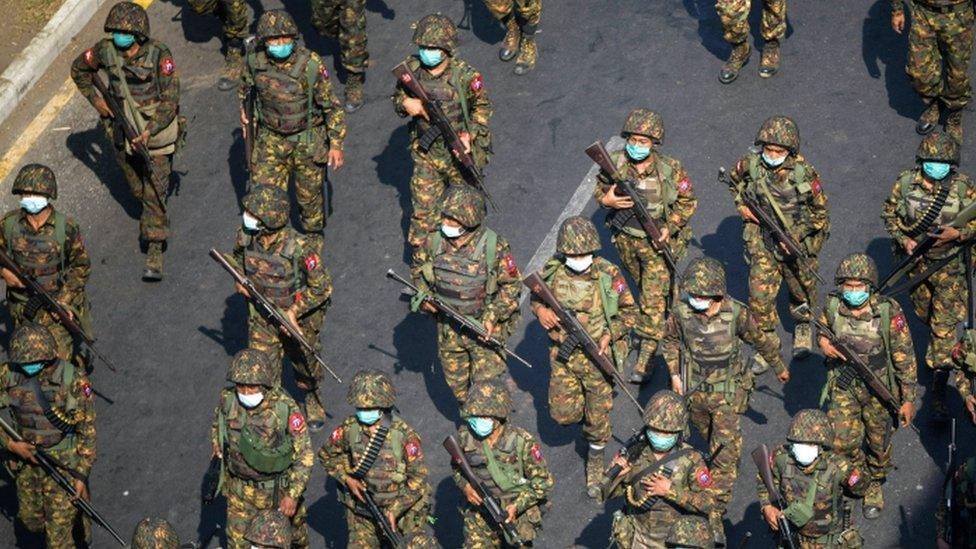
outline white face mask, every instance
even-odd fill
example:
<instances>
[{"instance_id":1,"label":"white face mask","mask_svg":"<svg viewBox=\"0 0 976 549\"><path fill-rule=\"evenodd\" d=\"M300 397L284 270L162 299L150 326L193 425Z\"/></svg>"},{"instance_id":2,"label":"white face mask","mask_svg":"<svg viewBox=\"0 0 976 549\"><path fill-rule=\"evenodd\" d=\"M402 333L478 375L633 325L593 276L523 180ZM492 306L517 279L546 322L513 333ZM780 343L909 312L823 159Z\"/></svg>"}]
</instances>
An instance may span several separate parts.
<instances>
[{"instance_id":1,"label":"white face mask","mask_svg":"<svg viewBox=\"0 0 976 549\"><path fill-rule=\"evenodd\" d=\"M786 159L788 155L786 155L777 158L769 156L766 152L763 152L761 156L766 165L770 167L774 168L778 167L783 164Z\"/></svg>"},{"instance_id":2,"label":"white face mask","mask_svg":"<svg viewBox=\"0 0 976 549\"><path fill-rule=\"evenodd\" d=\"M262 402L264 397L263 393L259 392L251 394L243 394L239 392L237 394L239 402L246 408L253 408L257 406Z\"/></svg>"},{"instance_id":3,"label":"white face mask","mask_svg":"<svg viewBox=\"0 0 976 549\"><path fill-rule=\"evenodd\" d=\"M791 446L791 452L794 458L800 465L805 466L810 465L819 456L819 446L815 444L793 443Z\"/></svg>"},{"instance_id":4,"label":"white face mask","mask_svg":"<svg viewBox=\"0 0 976 549\"><path fill-rule=\"evenodd\" d=\"M593 255L584 255L586 256L570 257L565 257L565 265L574 272L581 273L589 269L593 261Z\"/></svg>"},{"instance_id":5,"label":"white face mask","mask_svg":"<svg viewBox=\"0 0 976 549\"><path fill-rule=\"evenodd\" d=\"M689 306L693 309L698 312L703 312L707 310L711 306L712 300L705 298L697 298L689 295L688 300Z\"/></svg>"},{"instance_id":6,"label":"white face mask","mask_svg":"<svg viewBox=\"0 0 976 549\"><path fill-rule=\"evenodd\" d=\"M242 220L243 226L246 230L251 231L257 231L260 227L260 221L256 218L246 211L244 211L242 215Z\"/></svg>"},{"instance_id":7,"label":"white face mask","mask_svg":"<svg viewBox=\"0 0 976 549\"><path fill-rule=\"evenodd\" d=\"M448 238L456 238L464 234L464 228L457 226L453 226L443 223L441 226L441 230L444 236Z\"/></svg>"}]
</instances>

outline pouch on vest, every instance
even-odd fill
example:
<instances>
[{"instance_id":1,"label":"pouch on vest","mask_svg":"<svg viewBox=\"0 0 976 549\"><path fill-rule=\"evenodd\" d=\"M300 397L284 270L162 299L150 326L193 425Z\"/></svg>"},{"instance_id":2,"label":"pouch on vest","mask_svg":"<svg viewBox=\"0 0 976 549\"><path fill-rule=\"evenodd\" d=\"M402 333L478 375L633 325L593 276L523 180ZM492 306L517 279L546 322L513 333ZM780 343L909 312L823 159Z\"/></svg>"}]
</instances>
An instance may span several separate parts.
<instances>
[{"instance_id":1,"label":"pouch on vest","mask_svg":"<svg viewBox=\"0 0 976 549\"><path fill-rule=\"evenodd\" d=\"M258 437L246 426L240 430L239 451L248 465L260 473L269 474L277 474L286 471L293 461L291 444L287 437L283 437L281 443L274 447L265 447L258 441Z\"/></svg>"},{"instance_id":2,"label":"pouch on vest","mask_svg":"<svg viewBox=\"0 0 976 549\"><path fill-rule=\"evenodd\" d=\"M793 524L800 528L806 525L814 516L814 503L818 486L817 477L815 474L814 478L810 479L808 488L803 500L793 502L783 511L784 516Z\"/></svg>"}]
</instances>

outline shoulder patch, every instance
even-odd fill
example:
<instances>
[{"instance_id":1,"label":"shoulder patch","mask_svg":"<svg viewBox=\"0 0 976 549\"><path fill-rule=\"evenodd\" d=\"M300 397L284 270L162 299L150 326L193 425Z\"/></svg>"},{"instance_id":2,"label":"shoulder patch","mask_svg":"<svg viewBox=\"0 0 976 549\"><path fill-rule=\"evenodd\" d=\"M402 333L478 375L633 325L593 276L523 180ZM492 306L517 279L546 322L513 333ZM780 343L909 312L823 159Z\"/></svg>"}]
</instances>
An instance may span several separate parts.
<instances>
[{"instance_id":1,"label":"shoulder patch","mask_svg":"<svg viewBox=\"0 0 976 549\"><path fill-rule=\"evenodd\" d=\"M620 275L616 276L612 282L612 286L615 292L619 295L623 294L627 290L627 285L625 279Z\"/></svg>"},{"instance_id":2,"label":"shoulder patch","mask_svg":"<svg viewBox=\"0 0 976 549\"><path fill-rule=\"evenodd\" d=\"M856 468L851 471L846 481L848 487L852 487L856 485L860 480L862 476L859 470Z\"/></svg>"},{"instance_id":3,"label":"shoulder patch","mask_svg":"<svg viewBox=\"0 0 976 549\"><path fill-rule=\"evenodd\" d=\"M330 440L333 445L339 445L343 437L344 433L343 428L340 426L333 431L330 436Z\"/></svg>"},{"instance_id":4,"label":"shoulder patch","mask_svg":"<svg viewBox=\"0 0 976 549\"><path fill-rule=\"evenodd\" d=\"M519 270L513 256L509 252L503 259L504 267L507 273L511 277L519 277Z\"/></svg>"},{"instance_id":5,"label":"shoulder patch","mask_svg":"<svg viewBox=\"0 0 976 549\"><path fill-rule=\"evenodd\" d=\"M811 190L814 195L820 195L822 192L822 186L819 176L811 182Z\"/></svg>"},{"instance_id":6,"label":"shoulder patch","mask_svg":"<svg viewBox=\"0 0 976 549\"><path fill-rule=\"evenodd\" d=\"M470 87L471 91L475 92L479 92L483 87L483 80L481 74L476 72L470 82Z\"/></svg>"},{"instance_id":7,"label":"shoulder patch","mask_svg":"<svg viewBox=\"0 0 976 549\"><path fill-rule=\"evenodd\" d=\"M318 255L314 253L307 255L304 261L305 266L307 271L315 271L320 264L320 259Z\"/></svg>"},{"instance_id":8,"label":"shoulder patch","mask_svg":"<svg viewBox=\"0 0 976 549\"><path fill-rule=\"evenodd\" d=\"M693 186L689 178L685 177L678 184L677 189L680 194L687 194L693 190Z\"/></svg>"},{"instance_id":9,"label":"shoulder patch","mask_svg":"<svg viewBox=\"0 0 976 549\"><path fill-rule=\"evenodd\" d=\"M713 478L708 468L706 467L701 467L695 471L695 478L699 486L703 488L710 488L713 484Z\"/></svg>"},{"instance_id":10,"label":"shoulder patch","mask_svg":"<svg viewBox=\"0 0 976 549\"><path fill-rule=\"evenodd\" d=\"M87 382L83 382L81 388L82 392L86 398L90 398L93 393L93 389L91 385L86 381Z\"/></svg>"},{"instance_id":11,"label":"shoulder patch","mask_svg":"<svg viewBox=\"0 0 976 549\"><path fill-rule=\"evenodd\" d=\"M302 434L305 430L306 423L303 415L299 412L293 412L289 417L288 421L289 429L293 434L298 435Z\"/></svg>"},{"instance_id":12,"label":"shoulder patch","mask_svg":"<svg viewBox=\"0 0 976 549\"><path fill-rule=\"evenodd\" d=\"M319 74L323 79L328 80L330 76L327 68L324 63L320 62L319 67Z\"/></svg>"},{"instance_id":13,"label":"shoulder patch","mask_svg":"<svg viewBox=\"0 0 976 549\"><path fill-rule=\"evenodd\" d=\"M537 463L541 463L543 460L543 455L541 451L540 445L538 443L534 443L530 450L530 454Z\"/></svg>"},{"instance_id":14,"label":"shoulder patch","mask_svg":"<svg viewBox=\"0 0 976 549\"><path fill-rule=\"evenodd\" d=\"M903 313L899 313L891 319L891 328L893 331L902 332L906 330L907 326L907 322L905 317Z\"/></svg>"},{"instance_id":15,"label":"shoulder patch","mask_svg":"<svg viewBox=\"0 0 976 549\"><path fill-rule=\"evenodd\" d=\"M167 76L171 76L175 71L175 64L171 56L167 56L162 59L161 60L159 65L160 71L163 75Z\"/></svg>"},{"instance_id":16,"label":"shoulder patch","mask_svg":"<svg viewBox=\"0 0 976 549\"><path fill-rule=\"evenodd\" d=\"M84 61L92 68L97 68L97 63L95 57L94 48L89 48L84 52L83 57Z\"/></svg>"},{"instance_id":17,"label":"shoulder patch","mask_svg":"<svg viewBox=\"0 0 976 549\"><path fill-rule=\"evenodd\" d=\"M959 341L952 347L951 355L954 360L961 361L963 357L963 341Z\"/></svg>"},{"instance_id":18,"label":"shoulder patch","mask_svg":"<svg viewBox=\"0 0 976 549\"><path fill-rule=\"evenodd\" d=\"M408 461L412 461L423 456L421 447L419 443L416 439L410 439L404 446L404 450Z\"/></svg>"}]
</instances>

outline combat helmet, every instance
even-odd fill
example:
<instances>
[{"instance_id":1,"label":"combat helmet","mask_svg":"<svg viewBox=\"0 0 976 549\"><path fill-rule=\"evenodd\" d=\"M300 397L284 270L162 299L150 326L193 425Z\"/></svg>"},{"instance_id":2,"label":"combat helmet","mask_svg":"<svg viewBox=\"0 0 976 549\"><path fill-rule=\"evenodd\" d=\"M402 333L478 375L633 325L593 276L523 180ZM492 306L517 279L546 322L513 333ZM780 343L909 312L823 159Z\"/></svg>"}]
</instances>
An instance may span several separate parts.
<instances>
[{"instance_id":1,"label":"combat helmet","mask_svg":"<svg viewBox=\"0 0 976 549\"><path fill-rule=\"evenodd\" d=\"M287 224L290 205L288 197L285 191L273 185L256 185L243 199L243 208L259 220L268 230L278 230Z\"/></svg>"},{"instance_id":2,"label":"combat helmet","mask_svg":"<svg viewBox=\"0 0 976 549\"><path fill-rule=\"evenodd\" d=\"M459 222L468 229L474 228L483 222L486 214L485 202L481 193L467 185L454 185L446 193L441 212L443 216L449 217Z\"/></svg>"},{"instance_id":3,"label":"combat helmet","mask_svg":"<svg viewBox=\"0 0 976 549\"><path fill-rule=\"evenodd\" d=\"M787 148L791 153L795 154L799 152L800 144L800 138L797 126L793 120L786 116L778 115L769 118L763 123L757 134L755 142L755 146L772 145L777 145Z\"/></svg>"},{"instance_id":4,"label":"combat helmet","mask_svg":"<svg viewBox=\"0 0 976 549\"><path fill-rule=\"evenodd\" d=\"M133 533L131 544L131 549L178 549L180 546L180 541L176 532L172 526L164 519L153 517L148 517L141 520L137 525Z\"/></svg>"},{"instance_id":5,"label":"combat helmet","mask_svg":"<svg viewBox=\"0 0 976 549\"><path fill-rule=\"evenodd\" d=\"M463 417L492 417L502 419L507 418L513 406L507 387L499 383L483 381L474 383L468 390L467 397L461 412Z\"/></svg>"},{"instance_id":6,"label":"combat helmet","mask_svg":"<svg viewBox=\"0 0 976 549\"><path fill-rule=\"evenodd\" d=\"M18 173L13 184L12 193L16 195L25 194L33 194L45 196L52 200L57 199L57 186L55 174L50 168L44 165L33 163L24 166Z\"/></svg>"},{"instance_id":7,"label":"combat helmet","mask_svg":"<svg viewBox=\"0 0 976 549\"><path fill-rule=\"evenodd\" d=\"M248 348L240 351L234 356L226 380L232 383L246 385L260 385L270 388L275 385L274 373L268 356L265 352L255 349Z\"/></svg>"},{"instance_id":8,"label":"combat helmet","mask_svg":"<svg viewBox=\"0 0 976 549\"><path fill-rule=\"evenodd\" d=\"M959 143L947 133L933 132L922 139L917 150L916 157L917 161L934 161L945 162L955 165L959 165L960 155L960 150Z\"/></svg>"},{"instance_id":9,"label":"combat helmet","mask_svg":"<svg viewBox=\"0 0 976 549\"><path fill-rule=\"evenodd\" d=\"M656 112L642 108L637 108L630 112L624 124L620 135L625 138L631 134L641 135L651 138L655 144L659 145L663 142L665 131L663 120L661 116Z\"/></svg>"},{"instance_id":10,"label":"combat helmet","mask_svg":"<svg viewBox=\"0 0 976 549\"><path fill-rule=\"evenodd\" d=\"M122 32L134 34L143 39L149 38L150 34L150 25L148 16L145 10L139 5L133 2L126 1L115 4L111 9L106 19L104 27L104 32Z\"/></svg>"},{"instance_id":11,"label":"combat helmet","mask_svg":"<svg viewBox=\"0 0 976 549\"><path fill-rule=\"evenodd\" d=\"M595 225L589 220L581 216L573 216L566 219L559 228L556 247L558 252L567 255L578 255L594 253L600 249L600 240Z\"/></svg>"},{"instance_id":12,"label":"combat helmet","mask_svg":"<svg viewBox=\"0 0 976 549\"><path fill-rule=\"evenodd\" d=\"M826 414L818 409L805 409L798 412L791 423L787 438L789 442L799 443L816 444L822 447L829 447L832 443L834 437L832 426Z\"/></svg>"},{"instance_id":13,"label":"combat helmet","mask_svg":"<svg viewBox=\"0 0 976 549\"><path fill-rule=\"evenodd\" d=\"M423 47L435 47L445 50L448 55L453 55L457 46L458 35L456 27L452 20L445 16L438 13L425 16L416 23L413 41L416 45Z\"/></svg>"},{"instance_id":14,"label":"combat helmet","mask_svg":"<svg viewBox=\"0 0 976 549\"><path fill-rule=\"evenodd\" d=\"M396 390L391 380L387 374L377 369L365 369L356 373L350 385L347 395L347 402L355 408L366 409L380 408L385 409L392 408L396 401Z\"/></svg>"},{"instance_id":15,"label":"combat helmet","mask_svg":"<svg viewBox=\"0 0 976 549\"><path fill-rule=\"evenodd\" d=\"M260 511L252 518L244 535L245 540L261 547L279 549L289 549L292 541L292 530L290 521L285 515L276 509L266 509Z\"/></svg>"},{"instance_id":16,"label":"combat helmet","mask_svg":"<svg viewBox=\"0 0 976 549\"><path fill-rule=\"evenodd\" d=\"M282 9L276 9L264 12L258 20L256 31L257 38L262 41L272 38L281 37L299 37L299 31L296 23L292 16L286 11Z\"/></svg>"},{"instance_id":17,"label":"combat helmet","mask_svg":"<svg viewBox=\"0 0 976 549\"><path fill-rule=\"evenodd\" d=\"M726 292L726 275L724 267L718 260L708 257L701 257L693 260L687 267L682 276L682 291L687 294L699 296L718 297L724 296Z\"/></svg>"},{"instance_id":18,"label":"combat helmet","mask_svg":"<svg viewBox=\"0 0 976 549\"><path fill-rule=\"evenodd\" d=\"M16 329L11 336L9 358L13 364L25 364L51 361L57 358L57 343L47 327L34 323L25 323Z\"/></svg>"},{"instance_id":19,"label":"combat helmet","mask_svg":"<svg viewBox=\"0 0 976 549\"><path fill-rule=\"evenodd\" d=\"M871 285L871 287L876 288L878 284L878 271L874 260L867 255L862 253L851 253L844 258L840 263L835 274L835 283L839 285L845 280L855 279L863 281Z\"/></svg>"},{"instance_id":20,"label":"combat helmet","mask_svg":"<svg viewBox=\"0 0 976 549\"><path fill-rule=\"evenodd\" d=\"M644 409L643 420L645 425L657 431L670 433L683 432L687 425L688 418L686 406L683 397L670 390L660 390L653 395Z\"/></svg>"},{"instance_id":21,"label":"combat helmet","mask_svg":"<svg viewBox=\"0 0 976 549\"><path fill-rule=\"evenodd\" d=\"M693 515L683 515L671 525L664 545L669 548L678 547L696 549L711 549L716 545L707 519L701 516Z\"/></svg>"}]
</instances>

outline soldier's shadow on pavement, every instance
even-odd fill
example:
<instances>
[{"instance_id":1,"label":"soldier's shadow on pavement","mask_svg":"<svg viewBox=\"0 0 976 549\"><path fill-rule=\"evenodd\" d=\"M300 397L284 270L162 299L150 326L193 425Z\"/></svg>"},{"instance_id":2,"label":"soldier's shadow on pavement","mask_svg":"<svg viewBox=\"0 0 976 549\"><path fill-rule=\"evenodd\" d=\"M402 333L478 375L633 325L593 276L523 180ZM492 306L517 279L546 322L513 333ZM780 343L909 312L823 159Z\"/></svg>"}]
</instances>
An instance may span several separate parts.
<instances>
[{"instance_id":1,"label":"soldier's shadow on pavement","mask_svg":"<svg viewBox=\"0 0 976 549\"><path fill-rule=\"evenodd\" d=\"M744 249L741 236L742 228L742 221L736 214L725 218L721 221L714 232L700 237L692 242L689 247L698 247L704 256L716 259L725 266L727 283L727 293L733 297L745 303L748 299L748 283L749 267L744 260ZM691 250L686 259L691 259L697 255Z\"/></svg>"},{"instance_id":2,"label":"soldier's shadow on pavement","mask_svg":"<svg viewBox=\"0 0 976 549\"><path fill-rule=\"evenodd\" d=\"M246 298L235 292L228 296L225 301L225 307L220 329L203 326L198 326L198 331L223 347L226 354L232 356L247 345L247 323L248 311Z\"/></svg>"},{"instance_id":3,"label":"soldier's shadow on pavement","mask_svg":"<svg viewBox=\"0 0 976 549\"><path fill-rule=\"evenodd\" d=\"M731 46L723 39L723 28L719 17L715 9L715 2L711 0L682 0L683 7L691 17L698 21L698 32L702 44L708 52L718 59L725 61L731 52ZM750 11L748 19L751 32L750 44L754 46L763 44L761 36L761 22L762 2L753 2ZM784 40L789 38L793 32L793 27L787 14L787 27Z\"/></svg>"},{"instance_id":4,"label":"soldier's shadow on pavement","mask_svg":"<svg viewBox=\"0 0 976 549\"><path fill-rule=\"evenodd\" d=\"M862 26L862 57L869 75L875 79L881 78L884 70L884 81L888 96L888 104L900 115L914 120L920 115L924 106L913 90L911 83L905 71L907 59L910 10L906 10L906 25L902 34L895 33L891 26L889 0L877 0L869 9Z\"/></svg>"},{"instance_id":5,"label":"soldier's shadow on pavement","mask_svg":"<svg viewBox=\"0 0 976 549\"><path fill-rule=\"evenodd\" d=\"M221 27L221 20L213 14L196 14L186 0L167 0L172 4L182 9L170 20L179 22L186 42L195 43L205 43L215 38L223 40L223 33ZM253 17L249 12L248 16L249 28L253 28L253 24L264 10L261 0L250 0L246 2L252 9Z\"/></svg>"},{"instance_id":6,"label":"soldier's shadow on pavement","mask_svg":"<svg viewBox=\"0 0 976 549\"><path fill-rule=\"evenodd\" d=\"M88 167L105 186L113 198L131 219L139 219L141 214L141 204L135 200L122 172L115 161L115 152L112 144L108 142L101 128L97 126L89 129L72 133L66 138L65 145L75 158Z\"/></svg>"},{"instance_id":7,"label":"soldier's shadow on pavement","mask_svg":"<svg viewBox=\"0 0 976 549\"><path fill-rule=\"evenodd\" d=\"M409 150L410 139L409 125L405 122L392 133L386 146L381 153L373 157L377 178L381 184L394 188L398 194L397 198L401 209L401 229L404 236L403 241L403 262L409 265L412 260L412 248L406 239L412 208L410 193L410 181L413 168Z\"/></svg>"},{"instance_id":8,"label":"soldier's shadow on pavement","mask_svg":"<svg viewBox=\"0 0 976 549\"><path fill-rule=\"evenodd\" d=\"M463 520L460 509L462 502L462 494L451 476L446 476L434 488L434 505L431 511L436 520L433 526L434 534L441 547L462 547L464 541L463 528Z\"/></svg>"},{"instance_id":9,"label":"soldier's shadow on pavement","mask_svg":"<svg viewBox=\"0 0 976 549\"><path fill-rule=\"evenodd\" d=\"M776 547L776 538L762 519L758 501L752 503L745 509L742 520L738 523L730 525L728 521L724 521L726 525L725 531L727 540L726 547L743 547L747 545L754 547ZM750 460L744 469L740 464L740 476L754 476L755 467ZM754 493L749 493L747 497L754 499ZM745 540L746 536L751 534L747 544Z\"/></svg>"},{"instance_id":10,"label":"soldier's shadow on pavement","mask_svg":"<svg viewBox=\"0 0 976 549\"><path fill-rule=\"evenodd\" d=\"M551 374L548 351L550 338L530 310L525 306L527 325L522 340L514 347L514 351L534 365L531 372L524 371L519 367L511 370L513 379L521 390L530 394L536 413L536 430L542 443L549 448L569 444L580 437L579 426L561 426L550 417L548 402L548 384Z\"/></svg>"},{"instance_id":11,"label":"soldier's shadow on pavement","mask_svg":"<svg viewBox=\"0 0 976 549\"><path fill-rule=\"evenodd\" d=\"M456 21L459 29L466 30L470 29L471 33L477 38L483 42L489 44L495 44L500 42L504 38L505 30L488 10L483 1L477 0L463 0L464 10L464 14L461 20Z\"/></svg>"},{"instance_id":12,"label":"soldier's shadow on pavement","mask_svg":"<svg viewBox=\"0 0 976 549\"><path fill-rule=\"evenodd\" d=\"M341 65L339 57L340 52L338 43L336 39L321 35L312 24L312 18L311 3L307 0L281 0L284 7L294 18L298 26L303 41L307 48L319 54L323 59L327 67L334 67L334 71L329 72L338 76L341 82L345 81L346 74ZM341 97L341 92L333 86L333 92ZM333 60L329 65L329 58Z\"/></svg>"},{"instance_id":13,"label":"soldier's shadow on pavement","mask_svg":"<svg viewBox=\"0 0 976 549\"><path fill-rule=\"evenodd\" d=\"M612 537L612 530L613 514L615 510L619 509L621 505L621 498L616 498L605 505L603 512L588 522L574 541L576 547L581 547L597 549L602 549L608 546L608 542Z\"/></svg>"},{"instance_id":14,"label":"soldier's shadow on pavement","mask_svg":"<svg viewBox=\"0 0 976 549\"><path fill-rule=\"evenodd\" d=\"M232 133L232 142L228 152L228 170L232 186L237 199L237 204L240 204L243 198L247 193L250 186L250 175L247 169L247 161L245 153L245 146L241 128L236 128Z\"/></svg>"},{"instance_id":15,"label":"soldier's shadow on pavement","mask_svg":"<svg viewBox=\"0 0 976 549\"><path fill-rule=\"evenodd\" d=\"M222 496L218 496L211 504L201 504L200 509L199 520L196 533L196 539L201 542L201 547L207 547L213 538L219 539L220 547L227 547L226 536L226 526L227 506L226 499Z\"/></svg>"},{"instance_id":16,"label":"soldier's shadow on pavement","mask_svg":"<svg viewBox=\"0 0 976 549\"><path fill-rule=\"evenodd\" d=\"M327 476L324 495L313 502L306 501L308 517L307 522L310 530L317 532L325 538L327 547L348 547L348 527L345 517L345 506L339 501L337 484L333 478Z\"/></svg>"},{"instance_id":17,"label":"soldier's shadow on pavement","mask_svg":"<svg viewBox=\"0 0 976 549\"><path fill-rule=\"evenodd\" d=\"M366 11L373 12L379 14L383 19L392 20L395 18L396 12L393 8L388 5L386 1L382 0L367 0L366 5Z\"/></svg>"}]
</instances>

